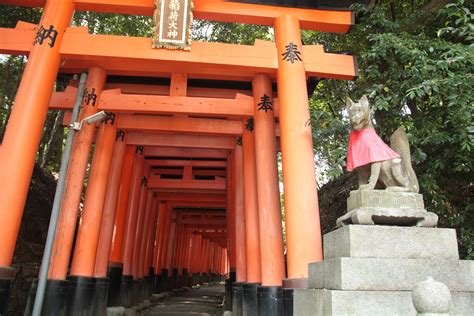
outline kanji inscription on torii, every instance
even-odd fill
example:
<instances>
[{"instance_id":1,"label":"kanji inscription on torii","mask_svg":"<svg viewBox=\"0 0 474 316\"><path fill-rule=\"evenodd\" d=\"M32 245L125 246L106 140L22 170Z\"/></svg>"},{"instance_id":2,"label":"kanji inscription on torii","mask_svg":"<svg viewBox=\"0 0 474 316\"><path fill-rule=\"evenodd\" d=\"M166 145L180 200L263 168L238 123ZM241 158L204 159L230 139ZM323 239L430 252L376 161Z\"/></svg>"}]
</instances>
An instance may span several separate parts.
<instances>
[{"instance_id":1,"label":"kanji inscription on torii","mask_svg":"<svg viewBox=\"0 0 474 316\"><path fill-rule=\"evenodd\" d=\"M155 12L154 16L155 28L153 43L153 48L181 49L186 50L190 50L191 36L191 25L193 17L192 13L193 5L193 0L155 0Z\"/></svg>"}]
</instances>

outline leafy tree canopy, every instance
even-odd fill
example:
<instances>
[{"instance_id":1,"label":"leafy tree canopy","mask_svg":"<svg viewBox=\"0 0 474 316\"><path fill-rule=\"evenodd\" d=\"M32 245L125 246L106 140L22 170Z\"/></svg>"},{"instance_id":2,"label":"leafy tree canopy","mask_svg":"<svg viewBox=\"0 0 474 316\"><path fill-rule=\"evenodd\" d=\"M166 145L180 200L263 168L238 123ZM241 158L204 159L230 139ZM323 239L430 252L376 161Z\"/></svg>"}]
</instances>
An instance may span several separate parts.
<instances>
[{"instance_id":1,"label":"leafy tree canopy","mask_svg":"<svg viewBox=\"0 0 474 316\"><path fill-rule=\"evenodd\" d=\"M311 109L315 150L319 158L320 167L326 180L337 178L344 172L346 151L349 126L344 106L346 97L359 98L364 94L368 95L374 111L374 124L380 135L387 140L393 131L402 125L407 131L412 146L412 157L428 209L440 215L440 225L458 227L460 234L463 255L474 256L473 205L471 200L474 194L473 184L474 152L474 94L473 89L474 51L473 47L474 19L470 1L458 0L445 6L444 1L382 1L374 9L359 5L354 7L357 12L358 24L350 34L342 36L312 32L304 32L305 43L323 43L329 51L350 51L358 56L360 75L355 82L325 80L320 82L311 101Z\"/></svg>"},{"instance_id":2,"label":"leafy tree canopy","mask_svg":"<svg viewBox=\"0 0 474 316\"><path fill-rule=\"evenodd\" d=\"M331 80L321 80L310 102L311 120L318 167L322 179L328 180L337 178L344 173L349 125L344 107L346 96L356 100L364 94L368 95L374 110L374 124L380 135L387 140L391 133L400 126L405 127L411 141L412 157L428 209L440 215L440 225L458 228L462 256L474 258L473 204L471 200L474 195L473 183L474 143L473 105L474 17L471 0L380 0L374 8L358 5L353 7L357 14L357 24L350 34L340 35L307 31L301 32L304 44L323 44L329 52L350 52L358 56L360 76L355 82ZM74 26L86 26L94 33L152 37L152 17L130 16L89 12L77 12L74 18ZM274 36L271 28L259 26L201 21L195 21L193 29L193 40L246 44L252 44L256 38L271 40ZM14 96L24 65L23 57L5 57L0 60L0 139L13 102ZM37 24L42 10L0 6L0 24L4 27L13 27L18 19ZM47 123L45 132L54 127L56 119L52 116Z\"/></svg>"}]
</instances>

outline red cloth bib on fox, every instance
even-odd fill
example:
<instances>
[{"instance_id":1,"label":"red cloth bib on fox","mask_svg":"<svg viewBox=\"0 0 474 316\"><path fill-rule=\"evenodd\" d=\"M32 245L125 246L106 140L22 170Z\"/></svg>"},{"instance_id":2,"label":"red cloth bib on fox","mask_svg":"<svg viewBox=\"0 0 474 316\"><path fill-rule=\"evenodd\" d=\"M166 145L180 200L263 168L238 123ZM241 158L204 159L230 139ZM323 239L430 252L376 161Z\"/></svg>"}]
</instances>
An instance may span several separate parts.
<instances>
[{"instance_id":1,"label":"red cloth bib on fox","mask_svg":"<svg viewBox=\"0 0 474 316\"><path fill-rule=\"evenodd\" d=\"M400 157L400 155L389 147L377 134L373 128L365 128L358 131L351 130L349 140L347 162L347 170L351 171L356 168L370 163L393 159L394 158Z\"/></svg>"}]
</instances>

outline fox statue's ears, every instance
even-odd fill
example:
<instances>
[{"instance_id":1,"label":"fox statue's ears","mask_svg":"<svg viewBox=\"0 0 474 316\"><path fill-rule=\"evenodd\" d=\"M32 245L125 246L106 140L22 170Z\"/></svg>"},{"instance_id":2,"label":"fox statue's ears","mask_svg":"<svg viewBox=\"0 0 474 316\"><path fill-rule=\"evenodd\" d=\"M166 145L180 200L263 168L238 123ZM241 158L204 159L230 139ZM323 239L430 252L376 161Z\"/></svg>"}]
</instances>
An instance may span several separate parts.
<instances>
[{"instance_id":1,"label":"fox statue's ears","mask_svg":"<svg viewBox=\"0 0 474 316\"><path fill-rule=\"evenodd\" d=\"M362 108L367 109L369 109L369 101L366 95L363 95L359 101L358 104L360 104ZM346 108L348 109L357 103L355 103L348 97L346 100Z\"/></svg>"},{"instance_id":2,"label":"fox statue's ears","mask_svg":"<svg viewBox=\"0 0 474 316\"><path fill-rule=\"evenodd\" d=\"M359 101L359 102L363 108L367 108L368 110L369 106L369 102L368 99L366 95L363 95Z\"/></svg>"},{"instance_id":3,"label":"fox statue's ears","mask_svg":"<svg viewBox=\"0 0 474 316\"><path fill-rule=\"evenodd\" d=\"M348 109L355 104L354 103L354 102L348 97L346 100L346 108Z\"/></svg>"}]
</instances>

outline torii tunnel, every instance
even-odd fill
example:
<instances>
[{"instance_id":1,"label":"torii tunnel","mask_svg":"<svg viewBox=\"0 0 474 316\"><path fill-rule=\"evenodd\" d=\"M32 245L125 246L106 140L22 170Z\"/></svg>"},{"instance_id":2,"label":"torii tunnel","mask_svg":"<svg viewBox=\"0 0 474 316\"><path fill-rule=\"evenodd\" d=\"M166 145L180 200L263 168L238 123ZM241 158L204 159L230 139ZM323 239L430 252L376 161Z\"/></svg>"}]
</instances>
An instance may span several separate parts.
<instances>
[{"instance_id":1,"label":"torii tunnel","mask_svg":"<svg viewBox=\"0 0 474 316\"><path fill-rule=\"evenodd\" d=\"M274 26L275 42L257 40L253 46L193 41L191 51L152 49L149 38L89 34L87 27L70 27L70 20L76 10L152 16L154 0L1 0L2 4L44 8L39 26L20 21L14 29L0 28L0 54L28 55L28 62L22 78L0 151L0 315L6 309L15 272L11 264L38 146L48 110L66 110L64 125L69 125L72 107L78 91L78 80L72 79L64 91L53 92L57 75L87 72L86 93L80 112L80 119L105 110L107 118L99 124L84 124L74 139L52 252L42 315L102 315L106 306L133 306L152 294L199 283L226 280L226 305L238 316L245 306L248 315L291 315L293 288L307 288L308 264L323 260L311 126L309 122L308 83L321 78L352 80L358 75L354 56L326 52L322 45L302 45L300 29L346 33L354 23L353 12L271 6L216 0L194 0L195 19ZM286 241L284 246L277 160L277 151L282 155ZM39 28L53 26L58 35L39 43L35 39ZM287 58L289 44L297 51L296 58ZM84 188L85 175L89 164L88 185ZM80 218L78 214L83 193L84 201ZM242 298L242 290L252 294Z\"/></svg>"}]
</instances>

